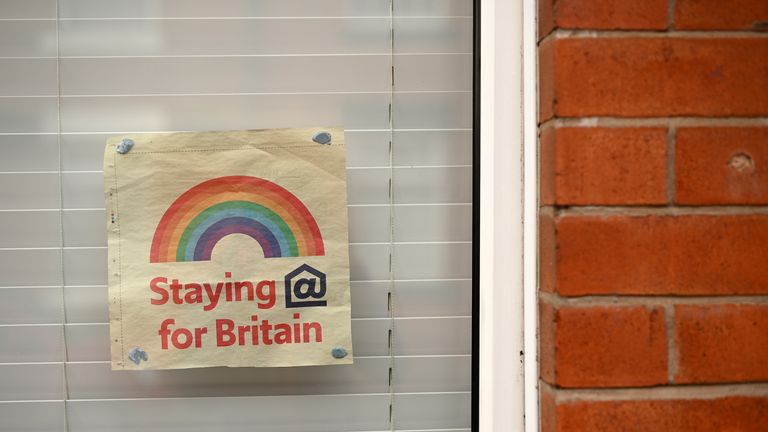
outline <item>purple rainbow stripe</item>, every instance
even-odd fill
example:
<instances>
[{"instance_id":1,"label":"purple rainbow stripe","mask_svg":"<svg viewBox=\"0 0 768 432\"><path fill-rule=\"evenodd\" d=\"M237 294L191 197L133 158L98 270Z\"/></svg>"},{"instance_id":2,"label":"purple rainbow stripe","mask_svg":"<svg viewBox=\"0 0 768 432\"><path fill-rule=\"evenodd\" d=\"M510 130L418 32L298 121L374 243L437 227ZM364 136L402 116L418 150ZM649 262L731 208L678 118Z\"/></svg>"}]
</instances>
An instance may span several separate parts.
<instances>
[{"instance_id":1,"label":"purple rainbow stripe","mask_svg":"<svg viewBox=\"0 0 768 432\"><path fill-rule=\"evenodd\" d=\"M277 257L281 257L281 251L279 243L277 239L270 229L263 224L253 219L244 217L231 217L220 220L209 227L201 236L199 241L196 245L194 253L194 261L207 261L211 259L213 249L220 239L228 235L236 233L248 235L259 243L263 251L265 258Z\"/></svg>"}]
</instances>

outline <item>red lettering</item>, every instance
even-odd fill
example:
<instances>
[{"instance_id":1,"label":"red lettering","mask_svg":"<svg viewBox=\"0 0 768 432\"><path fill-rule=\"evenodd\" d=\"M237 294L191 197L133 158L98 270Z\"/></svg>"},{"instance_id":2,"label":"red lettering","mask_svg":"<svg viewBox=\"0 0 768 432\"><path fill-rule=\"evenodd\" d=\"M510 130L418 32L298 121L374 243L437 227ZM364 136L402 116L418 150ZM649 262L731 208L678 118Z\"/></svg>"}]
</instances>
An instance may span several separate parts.
<instances>
[{"instance_id":1,"label":"red lettering","mask_svg":"<svg viewBox=\"0 0 768 432\"><path fill-rule=\"evenodd\" d=\"M203 327L201 328L195 328L195 347L197 348L201 348L202 344L202 336L203 334L207 334L208 329L207 327Z\"/></svg>"},{"instance_id":2,"label":"red lettering","mask_svg":"<svg viewBox=\"0 0 768 432\"><path fill-rule=\"evenodd\" d=\"M292 343L291 326L288 324L283 323L275 324L275 331L274 340L276 344L281 344Z\"/></svg>"},{"instance_id":3,"label":"red lettering","mask_svg":"<svg viewBox=\"0 0 768 432\"><path fill-rule=\"evenodd\" d=\"M258 305L258 309L269 309L273 307L275 303L276 299L275 291L276 289L275 280L263 280L258 283L256 288L257 290L257 298L261 301ZM268 289L265 293L264 288Z\"/></svg>"},{"instance_id":4,"label":"red lettering","mask_svg":"<svg viewBox=\"0 0 768 432\"><path fill-rule=\"evenodd\" d=\"M273 327L269 322L268 320L262 320L261 323L260 327L262 332L262 338L261 338L265 346L266 345L270 345L272 344L272 340L270 336L270 331L271 331Z\"/></svg>"},{"instance_id":5,"label":"red lettering","mask_svg":"<svg viewBox=\"0 0 768 432\"><path fill-rule=\"evenodd\" d=\"M186 292L185 296L184 301L189 304L198 303L203 303L202 286L196 283L189 283L184 285Z\"/></svg>"},{"instance_id":6,"label":"red lettering","mask_svg":"<svg viewBox=\"0 0 768 432\"><path fill-rule=\"evenodd\" d=\"M239 281L234 283L235 295L235 301L241 301L243 297L242 292L243 288L247 289L246 290L246 295L249 301L254 301L254 288L252 282L248 281Z\"/></svg>"},{"instance_id":7,"label":"red lettering","mask_svg":"<svg viewBox=\"0 0 768 432\"><path fill-rule=\"evenodd\" d=\"M179 283L178 279L173 279L170 288L173 293L173 303L176 304L181 304L183 303L180 292L182 285L180 284Z\"/></svg>"},{"instance_id":8,"label":"red lettering","mask_svg":"<svg viewBox=\"0 0 768 432\"><path fill-rule=\"evenodd\" d=\"M175 324L175 319L165 319L161 324L159 329L158 334L161 338L161 349L165 350L168 349L168 338L171 332L169 328L170 326Z\"/></svg>"},{"instance_id":9,"label":"red lettering","mask_svg":"<svg viewBox=\"0 0 768 432\"><path fill-rule=\"evenodd\" d=\"M310 338L309 334L310 330L315 330L315 342L322 342L322 326L317 322L313 322L309 323L303 323L303 343L310 343Z\"/></svg>"},{"instance_id":10,"label":"red lettering","mask_svg":"<svg viewBox=\"0 0 768 432\"><path fill-rule=\"evenodd\" d=\"M221 347L224 346L230 346L234 344L236 340L235 335L233 331L235 325L234 321L227 319L216 319L216 332L217 346Z\"/></svg>"},{"instance_id":11,"label":"red lettering","mask_svg":"<svg viewBox=\"0 0 768 432\"><path fill-rule=\"evenodd\" d=\"M161 277L154 277L150 282L150 289L161 296L160 299L151 299L151 305L163 305L168 301L169 297L168 291L158 285L161 283L167 285L167 278Z\"/></svg>"},{"instance_id":12,"label":"red lettering","mask_svg":"<svg viewBox=\"0 0 768 432\"><path fill-rule=\"evenodd\" d=\"M193 340L193 336L191 331L185 328L179 328L172 333L171 340L175 348L180 349L186 349L192 344ZM182 334L184 338L184 341L181 341Z\"/></svg>"},{"instance_id":13,"label":"red lettering","mask_svg":"<svg viewBox=\"0 0 768 432\"><path fill-rule=\"evenodd\" d=\"M204 311L210 311L215 309L221 301L232 302L248 301L257 303L256 308L261 309L272 309L276 303L276 280L246 281L232 281L228 280L216 282L206 282L202 283L194 282L184 283L177 279L171 279L159 276L152 279L149 284L151 290L155 295L149 299L152 305L164 305L170 302L177 305L191 304L201 304ZM230 278L232 273L226 272L225 277Z\"/></svg>"},{"instance_id":14,"label":"red lettering","mask_svg":"<svg viewBox=\"0 0 768 432\"><path fill-rule=\"evenodd\" d=\"M202 308L205 311L210 311L216 307L220 298L222 290L224 283L220 282L216 284L216 288L214 291L212 284L206 283L203 284L210 303Z\"/></svg>"},{"instance_id":15,"label":"red lettering","mask_svg":"<svg viewBox=\"0 0 768 432\"><path fill-rule=\"evenodd\" d=\"M238 326L238 344L242 346L243 345L245 344L245 334L251 331L251 326L245 325L240 325L242 326Z\"/></svg>"}]
</instances>

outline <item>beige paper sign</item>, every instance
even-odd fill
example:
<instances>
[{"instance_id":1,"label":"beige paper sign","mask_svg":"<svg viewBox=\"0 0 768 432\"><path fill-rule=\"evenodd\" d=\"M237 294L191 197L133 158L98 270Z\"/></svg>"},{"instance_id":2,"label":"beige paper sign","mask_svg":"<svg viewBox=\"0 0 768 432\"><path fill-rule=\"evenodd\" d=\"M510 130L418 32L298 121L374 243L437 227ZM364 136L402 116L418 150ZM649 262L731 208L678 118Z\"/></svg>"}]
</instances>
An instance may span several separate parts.
<instances>
[{"instance_id":1,"label":"beige paper sign","mask_svg":"<svg viewBox=\"0 0 768 432\"><path fill-rule=\"evenodd\" d=\"M158 369L218 366L290 366L352 364L344 131L339 128L317 128L137 135L113 138L107 142L104 163L109 259L110 334L113 369ZM328 136L315 134L322 131L330 132L331 142L321 144Z\"/></svg>"}]
</instances>

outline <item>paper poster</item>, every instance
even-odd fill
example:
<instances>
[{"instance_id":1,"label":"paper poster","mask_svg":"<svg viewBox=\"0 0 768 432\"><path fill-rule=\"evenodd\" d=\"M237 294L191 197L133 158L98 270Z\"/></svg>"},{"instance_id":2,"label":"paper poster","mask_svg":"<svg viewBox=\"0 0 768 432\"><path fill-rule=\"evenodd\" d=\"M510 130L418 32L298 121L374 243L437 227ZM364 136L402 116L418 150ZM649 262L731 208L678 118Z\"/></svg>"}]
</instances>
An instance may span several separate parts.
<instances>
[{"instance_id":1,"label":"paper poster","mask_svg":"<svg viewBox=\"0 0 768 432\"><path fill-rule=\"evenodd\" d=\"M105 149L104 170L108 239L111 354L113 369L159 369L222 366L262 367L352 364L344 131L339 128L314 128L134 135L110 138Z\"/></svg>"}]
</instances>

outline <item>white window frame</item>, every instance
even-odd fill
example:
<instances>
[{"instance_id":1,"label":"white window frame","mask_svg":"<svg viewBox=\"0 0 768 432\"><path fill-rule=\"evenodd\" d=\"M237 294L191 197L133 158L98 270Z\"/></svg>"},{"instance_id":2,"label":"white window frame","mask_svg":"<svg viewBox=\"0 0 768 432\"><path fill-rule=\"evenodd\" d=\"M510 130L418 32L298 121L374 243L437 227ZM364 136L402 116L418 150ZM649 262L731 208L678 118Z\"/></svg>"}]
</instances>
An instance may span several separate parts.
<instances>
[{"instance_id":1,"label":"white window frame","mask_svg":"<svg viewBox=\"0 0 768 432\"><path fill-rule=\"evenodd\" d=\"M480 0L480 6L480 162L480 225L479 248L480 253L479 376L479 431L516 431L537 432L539 428L538 387L538 330L537 297L538 241L537 79L537 35L536 18L537 4L535 0Z\"/></svg>"}]
</instances>

